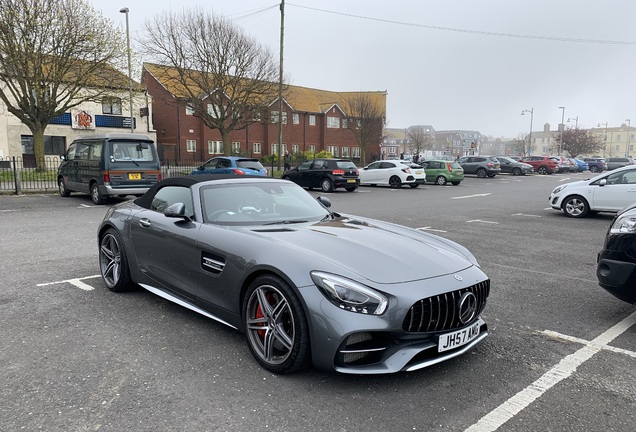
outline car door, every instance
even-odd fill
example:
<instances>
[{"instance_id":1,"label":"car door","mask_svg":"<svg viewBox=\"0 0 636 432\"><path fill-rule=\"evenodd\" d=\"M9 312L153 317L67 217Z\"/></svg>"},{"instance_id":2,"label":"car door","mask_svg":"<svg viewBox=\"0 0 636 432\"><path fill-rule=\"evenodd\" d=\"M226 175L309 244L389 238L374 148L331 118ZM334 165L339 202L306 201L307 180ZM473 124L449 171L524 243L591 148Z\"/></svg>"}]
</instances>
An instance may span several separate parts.
<instances>
[{"instance_id":1,"label":"car door","mask_svg":"<svg viewBox=\"0 0 636 432\"><path fill-rule=\"evenodd\" d=\"M463 157L459 159L460 166L461 165L464 170L464 172L470 174L474 174L475 172L475 167L474 158L472 157Z\"/></svg>"},{"instance_id":2,"label":"car door","mask_svg":"<svg viewBox=\"0 0 636 432\"><path fill-rule=\"evenodd\" d=\"M360 171L359 175L361 183L371 184L375 184L377 181L379 168L382 162L378 161L370 164L366 167Z\"/></svg>"},{"instance_id":3,"label":"car door","mask_svg":"<svg viewBox=\"0 0 636 432\"><path fill-rule=\"evenodd\" d=\"M78 162L75 158L76 151L78 143L74 141L69 147L65 155L65 158L61 165L59 170L64 179L67 189L72 190L79 190L78 179Z\"/></svg>"},{"instance_id":4,"label":"car door","mask_svg":"<svg viewBox=\"0 0 636 432\"><path fill-rule=\"evenodd\" d=\"M74 180L75 190L83 192L89 192L89 184L94 172L91 169L90 157L91 145L89 142L78 142L76 148L74 161L76 162L76 175Z\"/></svg>"},{"instance_id":5,"label":"car door","mask_svg":"<svg viewBox=\"0 0 636 432\"><path fill-rule=\"evenodd\" d=\"M388 184L391 176L395 174L399 176L396 172L396 170L399 170L394 162L383 161L380 166L377 177L378 183L383 184Z\"/></svg>"},{"instance_id":6,"label":"car door","mask_svg":"<svg viewBox=\"0 0 636 432\"><path fill-rule=\"evenodd\" d=\"M617 211L636 202L636 170L624 170L626 171L613 172L606 176L606 184L603 186L596 186L593 193L593 202L591 205L593 209L602 210ZM598 180L596 184L601 183Z\"/></svg>"},{"instance_id":7,"label":"car door","mask_svg":"<svg viewBox=\"0 0 636 432\"><path fill-rule=\"evenodd\" d=\"M314 160L310 168L305 175L306 187L319 188L323 176L325 172L328 168L328 162L330 161L318 159Z\"/></svg>"},{"instance_id":8,"label":"car door","mask_svg":"<svg viewBox=\"0 0 636 432\"><path fill-rule=\"evenodd\" d=\"M173 294L191 301L195 301L198 275L201 264L200 252L197 246L197 238L201 225L201 221L188 221L180 218L168 217L163 214L170 205L180 202L186 204L186 214L193 215L193 203L189 187L180 186L166 186L158 191L153 200L151 208L134 214L131 223L131 236L137 265L144 274L154 280L158 288L169 291Z\"/></svg>"},{"instance_id":9,"label":"car door","mask_svg":"<svg viewBox=\"0 0 636 432\"><path fill-rule=\"evenodd\" d=\"M500 164L501 172L504 173L511 173L513 168L515 164L512 159L502 158L496 158L499 160Z\"/></svg>"}]
</instances>

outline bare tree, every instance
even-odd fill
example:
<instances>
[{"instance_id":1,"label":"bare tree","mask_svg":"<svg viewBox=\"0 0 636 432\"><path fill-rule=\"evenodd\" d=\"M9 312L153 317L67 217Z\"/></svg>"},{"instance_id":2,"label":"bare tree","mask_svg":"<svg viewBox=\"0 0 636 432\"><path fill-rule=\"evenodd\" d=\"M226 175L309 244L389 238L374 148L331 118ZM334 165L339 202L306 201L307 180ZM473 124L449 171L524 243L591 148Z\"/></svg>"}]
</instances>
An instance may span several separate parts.
<instances>
[{"instance_id":1,"label":"bare tree","mask_svg":"<svg viewBox=\"0 0 636 432\"><path fill-rule=\"evenodd\" d=\"M512 148L519 154L526 156L530 155L536 148L536 144L534 142L530 144L529 135L530 134L520 133L516 139L512 141Z\"/></svg>"},{"instance_id":2,"label":"bare tree","mask_svg":"<svg viewBox=\"0 0 636 432\"><path fill-rule=\"evenodd\" d=\"M557 136L557 142L561 143L561 150L568 152L569 156L574 158L582 154L594 154L604 147L603 137L593 134L590 130L584 129L577 128L579 127L567 129Z\"/></svg>"},{"instance_id":3,"label":"bare tree","mask_svg":"<svg viewBox=\"0 0 636 432\"><path fill-rule=\"evenodd\" d=\"M342 94L345 99L347 120L346 125L349 130L351 130L360 148L360 159L362 164L366 164L366 149L368 145L379 144L383 136L385 120L385 111L377 97L372 96L374 93L363 92L359 93Z\"/></svg>"},{"instance_id":4,"label":"bare tree","mask_svg":"<svg viewBox=\"0 0 636 432\"><path fill-rule=\"evenodd\" d=\"M178 91L177 95L207 127L218 130L222 137L225 155L230 153L229 135L234 130L244 129L247 125L259 121L268 110L269 105L278 98L278 70L271 52L226 19L196 8L181 13L165 12L144 23L145 36L141 43L146 54L165 67L162 75L158 79ZM277 115L276 121L285 119Z\"/></svg>"},{"instance_id":5,"label":"bare tree","mask_svg":"<svg viewBox=\"0 0 636 432\"><path fill-rule=\"evenodd\" d=\"M113 93L113 88L124 89L128 87L128 77L114 70L112 66L123 66L126 52L126 44L123 33L113 28L113 22L102 17L86 0L0 0L0 91L0 98L10 112L29 128L33 135L35 156L39 169L44 169L44 131L52 119L85 102L98 100L104 95Z\"/></svg>"},{"instance_id":6,"label":"bare tree","mask_svg":"<svg viewBox=\"0 0 636 432\"><path fill-rule=\"evenodd\" d=\"M425 150L432 148L434 141L433 137L427 127L421 126L412 126L407 129L406 137L408 141L409 151L413 154L419 154Z\"/></svg>"}]
</instances>

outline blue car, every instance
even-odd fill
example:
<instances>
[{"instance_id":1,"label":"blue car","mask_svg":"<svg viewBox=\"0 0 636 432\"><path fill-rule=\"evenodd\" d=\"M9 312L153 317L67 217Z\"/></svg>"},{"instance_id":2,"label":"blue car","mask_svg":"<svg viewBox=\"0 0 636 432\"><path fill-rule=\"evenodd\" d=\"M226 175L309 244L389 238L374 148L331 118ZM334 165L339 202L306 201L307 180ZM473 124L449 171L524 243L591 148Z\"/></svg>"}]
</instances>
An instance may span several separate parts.
<instances>
[{"instance_id":1,"label":"blue car","mask_svg":"<svg viewBox=\"0 0 636 432\"><path fill-rule=\"evenodd\" d=\"M258 159L246 157L226 156L218 156L210 159L190 173L191 175L204 174L219 174L244 175L267 176L269 171L262 165Z\"/></svg>"},{"instance_id":2,"label":"blue car","mask_svg":"<svg viewBox=\"0 0 636 432\"><path fill-rule=\"evenodd\" d=\"M578 168L578 172L581 172L589 170L589 164L586 162L576 158L572 159L577 163Z\"/></svg>"}]
</instances>

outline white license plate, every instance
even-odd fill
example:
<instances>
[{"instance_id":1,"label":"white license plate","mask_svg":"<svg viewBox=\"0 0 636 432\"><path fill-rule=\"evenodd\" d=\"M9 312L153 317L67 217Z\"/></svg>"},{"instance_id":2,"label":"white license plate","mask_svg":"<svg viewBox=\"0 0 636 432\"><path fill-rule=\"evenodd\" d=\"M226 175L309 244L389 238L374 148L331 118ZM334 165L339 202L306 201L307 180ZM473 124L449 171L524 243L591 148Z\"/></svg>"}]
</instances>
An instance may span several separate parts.
<instances>
[{"instance_id":1,"label":"white license plate","mask_svg":"<svg viewBox=\"0 0 636 432\"><path fill-rule=\"evenodd\" d=\"M447 351L466 344L475 339L480 333L480 323L479 321L471 326L451 333L444 334L439 336L438 348L438 352Z\"/></svg>"},{"instance_id":2,"label":"white license plate","mask_svg":"<svg viewBox=\"0 0 636 432\"><path fill-rule=\"evenodd\" d=\"M425 174L421 171L415 171L415 174L418 175L422 175Z\"/></svg>"}]
</instances>

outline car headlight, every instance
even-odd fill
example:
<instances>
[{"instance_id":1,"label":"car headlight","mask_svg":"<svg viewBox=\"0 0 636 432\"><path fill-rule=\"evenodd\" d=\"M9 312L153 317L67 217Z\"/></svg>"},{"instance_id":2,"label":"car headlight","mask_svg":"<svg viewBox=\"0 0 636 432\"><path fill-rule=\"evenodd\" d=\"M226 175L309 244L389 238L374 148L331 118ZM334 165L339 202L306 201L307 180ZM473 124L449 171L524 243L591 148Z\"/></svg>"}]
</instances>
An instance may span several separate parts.
<instances>
[{"instance_id":1,"label":"car headlight","mask_svg":"<svg viewBox=\"0 0 636 432\"><path fill-rule=\"evenodd\" d=\"M385 296L370 288L362 285L354 281L328 273L313 271L311 274L312 280L325 296L329 300L335 305L340 308L349 311L363 314L380 315L384 313L388 305L388 300Z\"/></svg>"},{"instance_id":2,"label":"car headlight","mask_svg":"<svg viewBox=\"0 0 636 432\"><path fill-rule=\"evenodd\" d=\"M630 211L623 214L616 219L613 224L609 232L613 234L624 233L636 233L636 212Z\"/></svg>"},{"instance_id":3,"label":"car headlight","mask_svg":"<svg viewBox=\"0 0 636 432\"><path fill-rule=\"evenodd\" d=\"M556 194L558 193L567 187L567 185L563 185L556 187L552 192L552 194Z\"/></svg>"}]
</instances>

